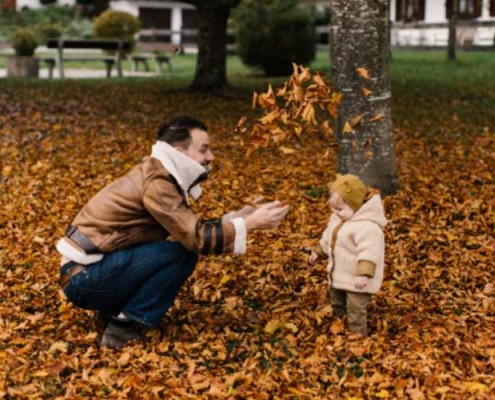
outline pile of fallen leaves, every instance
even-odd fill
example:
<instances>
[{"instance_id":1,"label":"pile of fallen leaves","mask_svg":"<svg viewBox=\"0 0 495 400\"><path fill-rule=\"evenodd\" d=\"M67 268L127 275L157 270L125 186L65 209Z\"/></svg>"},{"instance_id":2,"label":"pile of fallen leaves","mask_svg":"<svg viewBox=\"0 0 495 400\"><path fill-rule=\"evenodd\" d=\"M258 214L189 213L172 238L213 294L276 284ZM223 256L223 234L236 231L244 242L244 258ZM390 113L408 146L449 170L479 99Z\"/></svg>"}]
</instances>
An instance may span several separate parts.
<instances>
[{"instance_id":1,"label":"pile of fallen leaves","mask_svg":"<svg viewBox=\"0 0 495 400\"><path fill-rule=\"evenodd\" d=\"M394 111L402 116L395 128L397 160L402 190L384 200L389 224L386 230L386 277L381 291L374 297L369 337L359 342L345 332L341 321L333 317L328 302L324 262L311 268L300 248L317 243L329 216L326 185L336 174L332 157L322 157L330 139L317 134L300 135L287 153L271 146L254 150L247 158L235 129L240 115L250 115L249 93L225 99L169 92L158 83L66 83L3 84L0 99L0 396L7 399L78 398L180 399L189 398L234 399L491 399L495 394L495 285L493 272L495 213L495 133L492 128L474 129L469 120L455 116L458 99L447 100L424 119L411 120L416 109L427 110L428 102L394 97ZM216 157L212 176L195 208L209 218L242 206L244 201L262 195L269 199L280 199L292 205L286 221L276 230L251 234L246 256L203 257L163 322L163 333L150 331L148 340L117 351L98 348L91 313L69 305L57 285L59 258L53 246L77 212L95 192L131 168L150 152L155 128L162 118L186 113L204 119L210 127ZM486 115L486 126L495 126L495 115Z\"/></svg>"}]
</instances>

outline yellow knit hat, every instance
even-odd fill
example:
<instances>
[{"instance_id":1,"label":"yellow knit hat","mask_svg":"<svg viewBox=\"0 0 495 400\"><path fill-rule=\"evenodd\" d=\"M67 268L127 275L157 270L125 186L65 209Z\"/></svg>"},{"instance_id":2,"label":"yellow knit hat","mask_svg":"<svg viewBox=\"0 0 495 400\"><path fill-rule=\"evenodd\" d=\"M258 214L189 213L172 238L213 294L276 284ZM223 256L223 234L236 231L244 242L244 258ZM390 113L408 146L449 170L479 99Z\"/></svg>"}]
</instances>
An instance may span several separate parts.
<instances>
[{"instance_id":1,"label":"yellow knit hat","mask_svg":"<svg viewBox=\"0 0 495 400\"><path fill-rule=\"evenodd\" d=\"M367 189L365 185L357 176L350 174L343 175L337 174L337 178L330 186L330 191L338 193L347 204L355 211L356 211L361 207L365 200L367 193Z\"/></svg>"}]
</instances>

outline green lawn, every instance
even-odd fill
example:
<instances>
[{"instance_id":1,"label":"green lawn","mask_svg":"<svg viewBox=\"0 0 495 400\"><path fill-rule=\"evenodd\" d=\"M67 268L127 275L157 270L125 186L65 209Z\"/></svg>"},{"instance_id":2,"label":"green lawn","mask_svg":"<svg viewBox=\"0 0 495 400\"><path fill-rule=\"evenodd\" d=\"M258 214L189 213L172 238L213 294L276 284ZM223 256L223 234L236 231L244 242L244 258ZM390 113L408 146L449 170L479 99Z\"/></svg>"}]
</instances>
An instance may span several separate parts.
<instances>
[{"instance_id":1,"label":"green lawn","mask_svg":"<svg viewBox=\"0 0 495 400\"><path fill-rule=\"evenodd\" d=\"M461 122L468 121L482 127L487 126L494 119L495 89L495 52L459 52L457 62L447 61L445 51L416 52L410 51L401 51L392 53L391 64L391 85L393 96L393 110L394 118L398 118L403 126L413 130L419 120L425 120L432 125L433 130L447 119L455 117ZM247 93L264 90L271 84L275 86L283 82L286 77L268 78L263 75L262 71L245 66L237 56L229 54L227 62L228 79L232 86ZM175 73L171 74L166 71L159 77L113 79L107 82L124 82L135 83L156 81L157 85L172 89L186 87L195 75L196 55L173 55ZM319 51L316 58L310 68L330 74L330 60L327 52ZM67 68L104 68L103 62L82 63L78 62L66 63ZM4 79L2 85L17 85L19 81ZM5 67L5 57L0 52L0 69ZM131 70L130 61L124 61L124 70ZM30 84L45 86L47 81L41 80ZM454 115L443 110L455 110ZM52 84L59 85L61 81L55 80ZM89 84L94 81L89 79L83 81ZM418 107L418 102L424 106Z\"/></svg>"},{"instance_id":2,"label":"green lawn","mask_svg":"<svg viewBox=\"0 0 495 400\"><path fill-rule=\"evenodd\" d=\"M416 81L429 84L441 84L462 81L466 83L485 82L493 82L495 78L495 52L459 52L457 62L451 62L447 60L445 51L418 52L408 51L393 52L391 63L391 73L393 81L406 82ZM196 62L196 56L191 54L184 55L174 55L173 60L175 72L172 78L166 70L162 79L168 79L189 81L193 78ZM227 59L229 77L234 79L241 78L263 80L262 71L245 66L237 56L231 54ZM320 50L310 67L315 70L319 70L330 73L330 62L328 53ZM75 68L104 69L104 62L66 62L66 68ZM0 52L0 68L5 68L5 53ZM123 62L125 71L131 69L131 62L127 60ZM38 56L52 55L55 53L37 52Z\"/></svg>"}]
</instances>

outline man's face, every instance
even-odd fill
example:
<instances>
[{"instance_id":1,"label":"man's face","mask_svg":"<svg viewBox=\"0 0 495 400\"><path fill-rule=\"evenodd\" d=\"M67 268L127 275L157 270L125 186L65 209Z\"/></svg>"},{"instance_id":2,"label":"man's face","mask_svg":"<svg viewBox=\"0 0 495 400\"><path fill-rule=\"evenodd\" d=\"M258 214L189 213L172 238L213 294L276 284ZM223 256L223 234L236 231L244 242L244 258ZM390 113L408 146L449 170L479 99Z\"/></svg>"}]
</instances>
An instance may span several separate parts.
<instances>
[{"instance_id":1,"label":"man's face","mask_svg":"<svg viewBox=\"0 0 495 400\"><path fill-rule=\"evenodd\" d=\"M210 148L210 141L208 133L205 131L194 127L191 131L191 143L187 149L183 149L177 148L177 149L185 154L202 165L209 172L210 169L209 164L213 161L214 157L212 152Z\"/></svg>"}]
</instances>

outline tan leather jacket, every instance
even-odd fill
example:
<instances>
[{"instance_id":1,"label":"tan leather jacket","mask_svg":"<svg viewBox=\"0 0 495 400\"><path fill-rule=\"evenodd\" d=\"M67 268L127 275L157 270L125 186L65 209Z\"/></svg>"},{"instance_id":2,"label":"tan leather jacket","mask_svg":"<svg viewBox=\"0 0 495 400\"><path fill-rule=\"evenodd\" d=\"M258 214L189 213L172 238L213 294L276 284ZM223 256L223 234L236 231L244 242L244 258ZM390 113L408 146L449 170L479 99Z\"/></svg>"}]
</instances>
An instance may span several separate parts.
<instances>
[{"instance_id":1,"label":"tan leather jacket","mask_svg":"<svg viewBox=\"0 0 495 400\"><path fill-rule=\"evenodd\" d=\"M128 173L104 188L92 198L76 217L71 225L76 227L103 253L112 252L133 245L158 241L169 238L180 241L188 250L200 252L204 254L229 252L233 252L236 232L233 222L220 222L210 223L202 220L189 206L182 190L175 180L156 158L148 158L142 164L135 167ZM78 244L65 236L66 241L77 249L82 250Z\"/></svg>"}]
</instances>

